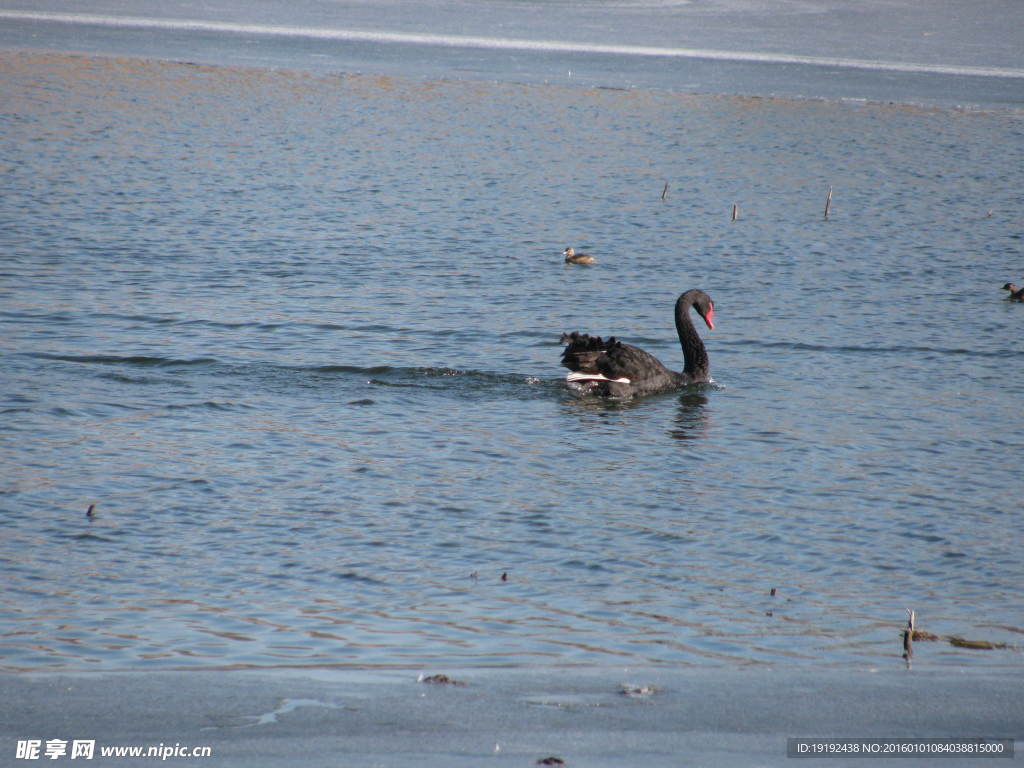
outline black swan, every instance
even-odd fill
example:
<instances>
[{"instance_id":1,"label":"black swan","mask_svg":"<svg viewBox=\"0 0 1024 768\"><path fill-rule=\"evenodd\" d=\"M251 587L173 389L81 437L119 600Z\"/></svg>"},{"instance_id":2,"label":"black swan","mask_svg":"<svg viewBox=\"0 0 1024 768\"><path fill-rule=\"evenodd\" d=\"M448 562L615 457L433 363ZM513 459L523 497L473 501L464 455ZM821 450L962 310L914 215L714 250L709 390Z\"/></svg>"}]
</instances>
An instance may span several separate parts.
<instances>
[{"instance_id":1,"label":"black swan","mask_svg":"<svg viewBox=\"0 0 1024 768\"><path fill-rule=\"evenodd\" d=\"M1009 296L1006 298L1010 301L1024 302L1024 287L1018 290L1016 285L1012 283L1006 283L1002 288L1009 291Z\"/></svg>"},{"instance_id":2,"label":"black swan","mask_svg":"<svg viewBox=\"0 0 1024 768\"><path fill-rule=\"evenodd\" d=\"M577 254L572 247L567 247L563 252L566 263L590 265L596 263L596 259L588 254L582 253Z\"/></svg>"},{"instance_id":3,"label":"black swan","mask_svg":"<svg viewBox=\"0 0 1024 768\"><path fill-rule=\"evenodd\" d=\"M561 361L570 371L566 378L570 385L582 394L592 394L609 397L624 397L649 394L679 388L688 384L710 381L709 360L705 347L690 318L689 309L694 307L710 329L714 329L713 318L714 307L711 299L703 290L691 289L680 295L675 305L675 321L684 357L684 369L682 373L671 371L652 355L639 348L619 341L612 337L606 341L601 338L575 332L563 335L562 342L567 342Z\"/></svg>"}]
</instances>

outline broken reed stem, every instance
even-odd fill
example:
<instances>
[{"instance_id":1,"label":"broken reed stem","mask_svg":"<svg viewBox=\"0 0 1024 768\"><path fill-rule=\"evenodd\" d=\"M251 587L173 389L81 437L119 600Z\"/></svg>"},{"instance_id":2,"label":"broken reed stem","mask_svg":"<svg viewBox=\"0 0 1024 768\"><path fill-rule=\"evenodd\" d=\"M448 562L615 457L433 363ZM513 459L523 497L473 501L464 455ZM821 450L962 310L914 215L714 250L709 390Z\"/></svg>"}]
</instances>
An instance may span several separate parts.
<instances>
[{"instance_id":1,"label":"broken reed stem","mask_svg":"<svg viewBox=\"0 0 1024 768\"><path fill-rule=\"evenodd\" d=\"M903 632L903 656L909 663L910 658L913 654L913 611L908 608L906 610L906 628Z\"/></svg>"},{"instance_id":2,"label":"broken reed stem","mask_svg":"<svg viewBox=\"0 0 1024 768\"><path fill-rule=\"evenodd\" d=\"M824 219L828 220L831 205L833 189L831 185L828 190L826 202L824 212Z\"/></svg>"},{"instance_id":3,"label":"broken reed stem","mask_svg":"<svg viewBox=\"0 0 1024 768\"><path fill-rule=\"evenodd\" d=\"M669 186L668 182L665 182L662 193L661 194L661 200L665 200Z\"/></svg>"},{"instance_id":4,"label":"broken reed stem","mask_svg":"<svg viewBox=\"0 0 1024 768\"><path fill-rule=\"evenodd\" d=\"M1019 650L1019 648L1008 644L977 640L970 640L952 635L939 635L929 632L916 629L916 619L915 612L907 608L908 620L906 628L902 633L902 637L904 650L903 657L909 664L913 651L913 641L938 641L947 642L951 645L958 648L977 650Z\"/></svg>"},{"instance_id":5,"label":"broken reed stem","mask_svg":"<svg viewBox=\"0 0 1024 768\"><path fill-rule=\"evenodd\" d=\"M732 214L731 221L735 222L738 219L739 213L738 205L734 203L732 207Z\"/></svg>"}]
</instances>

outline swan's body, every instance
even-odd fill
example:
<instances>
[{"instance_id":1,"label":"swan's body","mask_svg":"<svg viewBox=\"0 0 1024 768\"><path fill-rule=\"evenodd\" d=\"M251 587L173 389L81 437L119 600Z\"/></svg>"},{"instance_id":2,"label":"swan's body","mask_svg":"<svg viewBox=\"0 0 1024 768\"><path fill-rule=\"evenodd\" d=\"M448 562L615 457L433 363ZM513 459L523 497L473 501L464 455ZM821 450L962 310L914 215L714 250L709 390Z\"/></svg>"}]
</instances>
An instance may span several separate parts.
<instances>
[{"instance_id":1,"label":"swan's body","mask_svg":"<svg viewBox=\"0 0 1024 768\"><path fill-rule=\"evenodd\" d=\"M713 302L704 291L693 289L682 294L675 304L675 321L684 359L684 370L680 373L669 369L653 356L639 348L619 341L612 336L608 340L576 332L563 335L562 341L567 343L562 355L562 362L570 371L566 378L572 387L581 393L612 397L624 397L650 394L679 388L688 384L710 381L709 360L705 347L692 322L689 312L692 306L701 315L709 329L713 329Z\"/></svg>"},{"instance_id":2,"label":"swan's body","mask_svg":"<svg viewBox=\"0 0 1024 768\"><path fill-rule=\"evenodd\" d=\"M1009 295L1006 299L1010 301L1024 302L1024 288L1018 289L1016 285L1012 283L1006 283L1002 288L1009 291Z\"/></svg>"},{"instance_id":3,"label":"swan's body","mask_svg":"<svg viewBox=\"0 0 1024 768\"><path fill-rule=\"evenodd\" d=\"M572 247L567 247L563 252L565 263L589 265L596 263L596 259L588 254L582 253L577 254Z\"/></svg>"}]
</instances>

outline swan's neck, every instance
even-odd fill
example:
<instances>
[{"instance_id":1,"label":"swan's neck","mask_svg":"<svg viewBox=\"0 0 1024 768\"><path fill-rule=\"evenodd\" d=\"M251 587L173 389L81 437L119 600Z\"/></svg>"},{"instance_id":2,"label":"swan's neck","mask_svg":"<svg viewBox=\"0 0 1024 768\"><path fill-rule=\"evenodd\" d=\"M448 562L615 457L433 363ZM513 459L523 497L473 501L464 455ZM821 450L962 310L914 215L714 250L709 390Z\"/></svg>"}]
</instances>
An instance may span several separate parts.
<instances>
[{"instance_id":1,"label":"swan's neck","mask_svg":"<svg viewBox=\"0 0 1024 768\"><path fill-rule=\"evenodd\" d=\"M697 376L706 376L709 370L709 359L703 342L692 322L690 311L692 306L692 302L681 299L676 304L675 320L684 359L684 374L692 377Z\"/></svg>"}]
</instances>

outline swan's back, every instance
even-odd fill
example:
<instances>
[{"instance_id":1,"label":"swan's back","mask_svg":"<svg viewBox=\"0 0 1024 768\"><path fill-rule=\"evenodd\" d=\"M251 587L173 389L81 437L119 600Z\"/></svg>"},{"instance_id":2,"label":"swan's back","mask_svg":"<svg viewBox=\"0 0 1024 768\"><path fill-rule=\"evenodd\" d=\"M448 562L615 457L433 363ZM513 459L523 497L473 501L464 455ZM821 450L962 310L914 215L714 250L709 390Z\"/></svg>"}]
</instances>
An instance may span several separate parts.
<instances>
[{"instance_id":1,"label":"swan's back","mask_svg":"<svg viewBox=\"0 0 1024 768\"><path fill-rule=\"evenodd\" d=\"M616 340L614 345L606 352L602 373L610 379L629 379L633 394L641 395L677 387L683 383L681 374L670 370L659 360L651 354L640 348Z\"/></svg>"}]
</instances>

